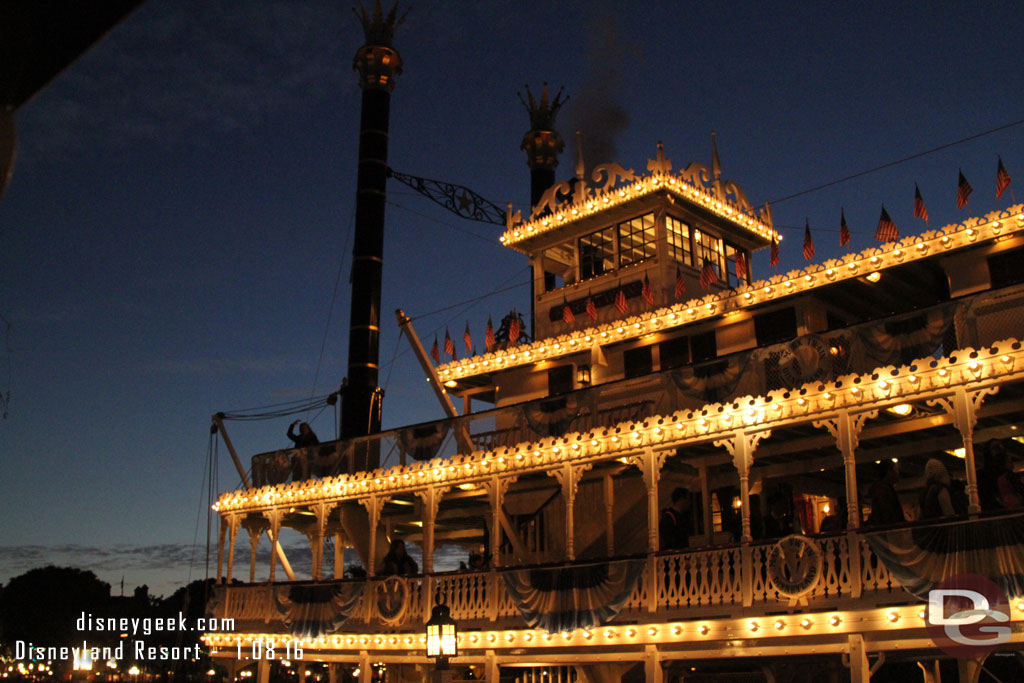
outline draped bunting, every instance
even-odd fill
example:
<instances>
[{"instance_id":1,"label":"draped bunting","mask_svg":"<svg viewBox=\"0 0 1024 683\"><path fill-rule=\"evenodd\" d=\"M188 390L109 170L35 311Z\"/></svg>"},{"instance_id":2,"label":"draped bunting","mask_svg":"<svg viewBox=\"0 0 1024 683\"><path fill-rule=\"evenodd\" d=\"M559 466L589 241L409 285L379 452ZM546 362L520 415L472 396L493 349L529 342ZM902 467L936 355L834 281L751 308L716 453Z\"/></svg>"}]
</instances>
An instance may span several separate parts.
<instances>
[{"instance_id":1,"label":"draped bunting","mask_svg":"<svg viewBox=\"0 0 1024 683\"><path fill-rule=\"evenodd\" d=\"M421 426L400 430L397 435L397 440L402 451L409 455L414 459L424 461L433 459L440 448L449 430L449 422L437 422Z\"/></svg>"},{"instance_id":2,"label":"draped bunting","mask_svg":"<svg viewBox=\"0 0 1024 683\"><path fill-rule=\"evenodd\" d=\"M671 370L669 374L677 387L689 396L708 402L718 402L733 396L738 382L743 375L752 357L751 353L739 353L720 360L708 363Z\"/></svg>"},{"instance_id":3,"label":"draped bunting","mask_svg":"<svg viewBox=\"0 0 1024 683\"><path fill-rule=\"evenodd\" d=\"M592 628L608 622L615 617L634 590L646 564L646 558L581 566L514 570L502 573L509 595L530 628L540 628L552 633Z\"/></svg>"},{"instance_id":4,"label":"draped bunting","mask_svg":"<svg viewBox=\"0 0 1024 683\"><path fill-rule=\"evenodd\" d=\"M543 436L556 436L568 431L570 425L579 413L578 399L573 395L568 395L550 399L527 405L523 411L530 428L536 433Z\"/></svg>"},{"instance_id":5,"label":"draped bunting","mask_svg":"<svg viewBox=\"0 0 1024 683\"><path fill-rule=\"evenodd\" d=\"M282 586L276 586L273 595L275 605L283 621L293 636L314 638L338 631L348 618L358 603L364 589L365 581L340 583Z\"/></svg>"},{"instance_id":6,"label":"draped bunting","mask_svg":"<svg viewBox=\"0 0 1024 683\"><path fill-rule=\"evenodd\" d=\"M865 538L872 550L907 591L919 598L926 599L928 591L947 579L958 574L971 573L980 575L995 581L1010 599L1024 597L1024 521L1024 514L1011 516L869 533L865 534Z\"/></svg>"}]
</instances>

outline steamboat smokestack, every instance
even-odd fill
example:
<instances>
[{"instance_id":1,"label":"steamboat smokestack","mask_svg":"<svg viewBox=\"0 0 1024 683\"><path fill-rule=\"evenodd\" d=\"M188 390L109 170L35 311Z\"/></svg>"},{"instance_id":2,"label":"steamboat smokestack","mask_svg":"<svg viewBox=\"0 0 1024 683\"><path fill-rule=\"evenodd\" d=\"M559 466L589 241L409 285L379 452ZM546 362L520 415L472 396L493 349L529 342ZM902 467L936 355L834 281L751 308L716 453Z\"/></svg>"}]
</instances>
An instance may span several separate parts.
<instances>
[{"instance_id":1,"label":"steamboat smokestack","mask_svg":"<svg viewBox=\"0 0 1024 683\"><path fill-rule=\"evenodd\" d=\"M555 183L555 170L558 164L558 156L564 148L564 142L554 128L555 118L559 110L568 98L563 96L563 92L560 88L553 101L549 99L546 83L539 102L535 100L528 86L526 86L527 100L518 95L529 113L531 129L524 135L520 148L527 153L527 164L531 170L531 206L536 206L545 191Z\"/></svg>"},{"instance_id":2,"label":"steamboat smokestack","mask_svg":"<svg viewBox=\"0 0 1024 683\"><path fill-rule=\"evenodd\" d=\"M348 370L348 385L343 397L341 434L344 439L380 431L381 394L378 387L379 340L383 238L386 196L388 135L391 92L395 85L395 77L402 72L402 59L392 45L395 28L403 21L396 18L397 2L385 16L378 0L371 14L362 5L357 13L363 24L366 43L356 52L353 69L358 71L362 97L353 255Z\"/></svg>"}]
</instances>

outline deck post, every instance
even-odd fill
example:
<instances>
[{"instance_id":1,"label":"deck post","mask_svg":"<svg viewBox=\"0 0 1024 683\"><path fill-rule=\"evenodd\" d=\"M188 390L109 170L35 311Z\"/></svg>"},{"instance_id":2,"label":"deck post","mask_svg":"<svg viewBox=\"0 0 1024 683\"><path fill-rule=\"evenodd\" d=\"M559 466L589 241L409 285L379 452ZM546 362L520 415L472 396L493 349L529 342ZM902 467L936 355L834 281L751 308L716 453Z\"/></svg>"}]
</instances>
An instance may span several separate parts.
<instances>
[{"instance_id":1,"label":"deck post","mask_svg":"<svg viewBox=\"0 0 1024 683\"><path fill-rule=\"evenodd\" d=\"M281 513L280 509L276 507L268 511L263 512L263 516L269 520L270 526L268 533L273 545L278 545L281 517ZM270 553L271 559L269 580L272 584L276 579L276 574L277 556L275 552Z\"/></svg>"},{"instance_id":2,"label":"deck post","mask_svg":"<svg viewBox=\"0 0 1024 683\"><path fill-rule=\"evenodd\" d=\"M856 472L855 451L859 444L859 435L867 419L872 419L878 416L878 409L851 415L848 410L843 410L834 417L814 421L813 425L818 428L826 428L835 441L843 459L845 479L845 490L847 502L847 529L857 530L861 525Z\"/></svg>"},{"instance_id":3,"label":"deck post","mask_svg":"<svg viewBox=\"0 0 1024 683\"><path fill-rule=\"evenodd\" d=\"M227 568L225 580L225 584L231 584L233 569L235 554L235 545L237 537L237 533L239 524L239 516L235 514L228 515L229 531L229 535L227 559Z\"/></svg>"},{"instance_id":4,"label":"deck post","mask_svg":"<svg viewBox=\"0 0 1024 683\"><path fill-rule=\"evenodd\" d=\"M443 495L450 487L439 488L431 486L425 490L417 492L422 501L421 511L422 523L422 530L423 574L433 574L433 567L435 540L435 523L440 501Z\"/></svg>"},{"instance_id":5,"label":"deck post","mask_svg":"<svg viewBox=\"0 0 1024 683\"><path fill-rule=\"evenodd\" d=\"M562 488L563 498L565 502L565 559L571 561L575 559L574 540L574 504L579 482L584 472L592 467L590 463L574 466L566 461L561 468L548 471L550 475L554 476Z\"/></svg>"},{"instance_id":6,"label":"deck post","mask_svg":"<svg viewBox=\"0 0 1024 683\"><path fill-rule=\"evenodd\" d=\"M705 538L703 543L707 546L712 545L713 539L713 512L709 482L707 464L701 464L699 470L701 489L703 531Z\"/></svg>"},{"instance_id":7,"label":"deck post","mask_svg":"<svg viewBox=\"0 0 1024 683\"><path fill-rule=\"evenodd\" d=\"M499 665L494 650L486 650L486 658L485 681L499 681Z\"/></svg>"},{"instance_id":8,"label":"deck post","mask_svg":"<svg viewBox=\"0 0 1024 683\"><path fill-rule=\"evenodd\" d=\"M264 659L260 659L257 665L257 679L258 683L269 683L270 671L270 662Z\"/></svg>"},{"instance_id":9,"label":"deck post","mask_svg":"<svg viewBox=\"0 0 1024 683\"><path fill-rule=\"evenodd\" d=\"M646 683L663 683L664 678L664 674L661 663L660 655L655 645L648 645L645 647L644 670Z\"/></svg>"},{"instance_id":10,"label":"deck post","mask_svg":"<svg viewBox=\"0 0 1024 683\"><path fill-rule=\"evenodd\" d=\"M928 405L939 405L954 419L954 423L962 437L965 453L965 465L967 481L966 491L969 501L968 513L973 515L980 512L980 503L978 495L977 473L973 443L973 433L977 418L977 413L986 395L997 393L1000 387L994 386L968 392L962 384L957 387L953 396L926 400Z\"/></svg>"},{"instance_id":11,"label":"deck post","mask_svg":"<svg viewBox=\"0 0 1024 683\"><path fill-rule=\"evenodd\" d=\"M867 652L862 634L851 634L848 640L850 677L851 683L869 683L871 675L871 671L867 656Z\"/></svg>"},{"instance_id":12,"label":"deck post","mask_svg":"<svg viewBox=\"0 0 1024 683\"><path fill-rule=\"evenodd\" d=\"M249 583L255 583L256 555L259 542L262 535L262 529L254 528L248 528L250 547L250 570Z\"/></svg>"},{"instance_id":13,"label":"deck post","mask_svg":"<svg viewBox=\"0 0 1024 683\"><path fill-rule=\"evenodd\" d=\"M732 457L739 476L741 500L741 517L742 523L741 542L749 544L752 540L750 521L749 476L753 458L753 454L760 440L771 435L771 431L764 431L756 432L744 430L738 430L731 437L714 441L715 447L725 447Z\"/></svg>"},{"instance_id":14,"label":"deck post","mask_svg":"<svg viewBox=\"0 0 1024 683\"><path fill-rule=\"evenodd\" d=\"M228 523L227 518L221 517L220 520L218 540L218 553L217 558L216 583L222 583L223 575L223 566L225 546L225 539Z\"/></svg>"},{"instance_id":15,"label":"deck post","mask_svg":"<svg viewBox=\"0 0 1024 683\"><path fill-rule=\"evenodd\" d=\"M660 549L658 524L659 516L658 486L660 477L660 471L667 456L667 451L655 452L651 447L645 447L640 455L627 457L627 463L640 469L647 492L647 501L648 552L655 553Z\"/></svg>"},{"instance_id":16,"label":"deck post","mask_svg":"<svg viewBox=\"0 0 1024 683\"><path fill-rule=\"evenodd\" d=\"M368 651L362 650L359 654L360 683L372 683L372 670L370 657Z\"/></svg>"},{"instance_id":17,"label":"deck post","mask_svg":"<svg viewBox=\"0 0 1024 683\"><path fill-rule=\"evenodd\" d=\"M490 543L491 567L501 566L500 557L501 535L502 531L500 521L504 495L515 478L507 477L501 477L497 473L484 483L490 504L490 517L489 521L490 531Z\"/></svg>"},{"instance_id":18,"label":"deck post","mask_svg":"<svg viewBox=\"0 0 1024 683\"><path fill-rule=\"evenodd\" d=\"M386 499L372 493L368 498L361 498L358 502L366 508L369 519L369 540L367 576L371 577L375 576L376 568L376 551L377 533L381 512Z\"/></svg>"},{"instance_id":19,"label":"deck post","mask_svg":"<svg viewBox=\"0 0 1024 683\"><path fill-rule=\"evenodd\" d=\"M340 579L344 577L344 549L345 539L343 534L339 527L339 531L335 532L334 537L333 575L335 579Z\"/></svg>"},{"instance_id":20,"label":"deck post","mask_svg":"<svg viewBox=\"0 0 1024 683\"><path fill-rule=\"evenodd\" d=\"M613 557L615 553L614 530L614 491L613 480L610 474L606 474L603 479L603 485L605 516L606 542L606 552L608 557Z\"/></svg>"}]
</instances>

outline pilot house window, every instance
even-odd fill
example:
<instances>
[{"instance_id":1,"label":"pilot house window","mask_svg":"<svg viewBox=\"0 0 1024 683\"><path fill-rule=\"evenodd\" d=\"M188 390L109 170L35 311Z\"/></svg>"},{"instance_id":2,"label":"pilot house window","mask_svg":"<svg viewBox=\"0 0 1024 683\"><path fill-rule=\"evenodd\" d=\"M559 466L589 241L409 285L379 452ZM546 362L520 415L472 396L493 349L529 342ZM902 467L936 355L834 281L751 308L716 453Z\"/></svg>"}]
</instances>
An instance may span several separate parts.
<instances>
[{"instance_id":1,"label":"pilot house window","mask_svg":"<svg viewBox=\"0 0 1024 683\"><path fill-rule=\"evenodd\" d=\"M579 243L579 258L581 274L581 279L588 279L611 271L614 267L614 237L613 228L610 227L580 238Z\"/></svg>"},{"instance_id":2,"label":"pilot house window","mask_svg":"<svg viewBox=\"0 0 1024 683\"><path fill-rule=\"evenodd\" d=\"M618 225L619 251L619 265L623 266L640 262L655 255L655 224L653 214L646 214Z\"/></svg>"},{"instance_id":3,"label":"pilot house window","mask_svg":"<svg viewBox=\"0 0 1024 683\"><path fill-rule=\"evenodd\" d=\"M694 239L696 254L696 259L694 266L702 269L706 263L710 263L715 269L716 274L720 279L724 279L722 259L723 248L721 238L700 231L694 230Z\"/></svg>"},{"instance_id":4,"label":"pilot house window","mask_svg":"<svg viewBox=\"0 0 1024 683\"><path fill-rule=\"evenodd\" d=\"M666 228L668 245L671 257L676 261L686 265L693 265L691 253L690 230L689 226L685 223L671 216L666 216Z\"/></svg>"}]
</instances>

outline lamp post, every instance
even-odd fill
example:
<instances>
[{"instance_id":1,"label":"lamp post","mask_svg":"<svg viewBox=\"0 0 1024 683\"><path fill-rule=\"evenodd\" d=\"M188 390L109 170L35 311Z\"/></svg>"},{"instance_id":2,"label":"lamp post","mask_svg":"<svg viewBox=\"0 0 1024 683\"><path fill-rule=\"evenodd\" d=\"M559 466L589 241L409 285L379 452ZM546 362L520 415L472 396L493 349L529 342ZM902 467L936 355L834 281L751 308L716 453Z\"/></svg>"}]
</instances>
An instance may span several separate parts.
<instances>
[{"instance_id":1,"label":"lamp post","mask_svg":"<svg viewBox=\"0 0 1024 683\"><path fill-rule=\"evenodd\" d=\"M448 683L453 679L448 660L458 655L457 642L457 626L455 621L451 618L449 608L444 604L438 604L433 608L430 620L426 623L426 638L427 656L435 659L435 667L431 679L436 683Z\"/></svg>"}]
</instances>

